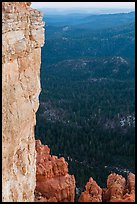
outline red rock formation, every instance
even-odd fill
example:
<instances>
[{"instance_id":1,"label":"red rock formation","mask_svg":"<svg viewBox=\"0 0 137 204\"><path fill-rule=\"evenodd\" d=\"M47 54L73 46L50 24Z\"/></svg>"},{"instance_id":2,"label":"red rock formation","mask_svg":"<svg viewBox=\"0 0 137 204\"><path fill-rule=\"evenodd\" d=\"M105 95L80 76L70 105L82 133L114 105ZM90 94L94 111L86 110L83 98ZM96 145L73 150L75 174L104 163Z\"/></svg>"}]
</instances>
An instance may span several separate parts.
<instances>
[{"instance_id":1,"label":"red rock formation","mask_svg":"<svg viewBox=\"0 0 137 204\"><path fill-rule=\"evenodd\" d=\"M126 190L124 195L123 196L123 201L126 202L135 202L135 175L133 173L129 173L128 177Z\"/></svg>"},{"instance_id":2,"label":"red rock formation","mask_svg":"<svg viewBox=\"0 0 137 204\"><path fill-rule=\"evenodd\" d=\"M91 177L86 185L86 189L84 193L83 191L81 195L80 194L79 202L102 202L100 201L107 202L135 202L135 176L133 173L129 173L127 181L127 185L126 183L126 179L123 176L113 173L109 175L107 181L107 188L101 189L97 184Z\"/></svg>"},{"instance_id":3,"label":"red rock formation","mask_svg":"<svg viewBox=\"0 0 137 204\"><path fill-rule=\"evenodd\" d=\"M56 156L51 156L49 147L46 144L45 146L41 144L40 140L36 140L36 149L37 155L36 162L37 160L36 173L36 181L35 198L35 202L74 202L75 194L75 177L68 174L68 165L65 161L63 157L59 158ZM135 202L135 175L131 173L128 175L127 184L126 180L123 176L113 173L108 176L107 183L107 188L101 189L94 180L90 178L85 187L85 191L81 193L78 202Z\"/></svg>"},{"instance_id":4,"label":"red rock formation","mask_svg":"<svg viewBox=\"0 0 137 204\"><path fill-rule=\"evenodd\" d=\"M113 173L114 174L110 174L108 177L107 182L107 191L106 189L105 193L108 197L109 194L109 202L121 202L123 195L124 189L125 191L126 182L125 178L120 175ZM106 199L106 196L105 197Z\"/></svg>"},{"instance_id":5,"label":"red rock formation","mask_svg":"<svg viewBox=\"0 0 137 204\"><path fill-rule=\"evenodd\" d=\"M75 180L74 176L69 175L68 172L68 165L65 161L63 157L59 158L56 156L51 156L50 154L50 150L46 144L45 146L41 144L40 140L36 140L36 149L37 155L36 162L37 160L36 171L36 182L35 197L35 201L40 202L63 202L67 201L74 202L75 194Z\"/></svg>"},{"instance_id":6,"label":"red rock formation","mask_svg":"<svg viewBox=\"0 0 137 204\"><path fill-rule=\"evenodd\" d=\"M108 176L107 183L107 189L104 189L103 192L103 201L108 202L134 202L135 200L135 175L131 173L128 176L127 184L126 186L126 182L125 178L120 175L113 173Z\"/></svg>"},{"instance_id":7,"label":"red rock formation","mask_svg":"<svg viewBox=\"0 0 137 204\"><path fill-rule=\"evenodd\" d=\"M102 202L102 190L92 178L90 178L88 183L87 183L85 188L87 189L83 192L82 192L78 201L79 202Z\"/></svg>"}]
</instances>

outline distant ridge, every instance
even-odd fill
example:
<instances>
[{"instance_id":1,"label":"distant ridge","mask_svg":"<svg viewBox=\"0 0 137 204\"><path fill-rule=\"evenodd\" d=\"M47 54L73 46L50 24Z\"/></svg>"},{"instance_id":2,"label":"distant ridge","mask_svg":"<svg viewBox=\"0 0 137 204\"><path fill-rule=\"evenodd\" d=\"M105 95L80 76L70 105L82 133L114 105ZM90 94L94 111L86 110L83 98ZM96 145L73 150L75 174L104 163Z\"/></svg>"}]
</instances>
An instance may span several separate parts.
<instances>
[{"instance_id":1,"label":"distant ridge","mask_svg":"<svg viewBox=\"0 0 137 204\"><path fill-rule=\"evenodd\" d=\"M44 14L51 15L60 15L75 14L110 14L121 13L125 13L134 12L134 10L128 9L105 9L91 8L87 8L83 9L79 8L75 9L55 8L40 8L38 9L44 13Z\"/></svg>"}]
</instances>

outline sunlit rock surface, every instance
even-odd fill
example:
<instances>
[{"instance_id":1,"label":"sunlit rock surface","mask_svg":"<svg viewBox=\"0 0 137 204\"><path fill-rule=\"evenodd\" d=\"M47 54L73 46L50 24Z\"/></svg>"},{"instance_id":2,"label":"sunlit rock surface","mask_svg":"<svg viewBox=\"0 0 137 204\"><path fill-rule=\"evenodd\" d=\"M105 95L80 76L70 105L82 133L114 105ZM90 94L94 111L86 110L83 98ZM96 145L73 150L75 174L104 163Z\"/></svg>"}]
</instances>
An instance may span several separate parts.
<instances>
[{"instance_id":1,"label":"sunlit rock surface","mask_svg":"<svg viewBox=\"0 0 137 204\"><path fill-rule=\"evenodd\" d=\"M50 150L46 144L45 146L41 144L40 140L37 140L36 143L37 160L36 171L36 184L35 197L35 201L40 202L66 202L71 201L69 202L74 202L75 194L75 179L73 175L69 175L68 172L68 165L66 161L65 161L63 157L59 158L56 156L51 156L50 154Z\"/></svg>"},{"instance_id":2,"label":"sunlit rock surface","mask_svg":"<svg viewBox=\"0 0 137 204\"><path fill-rule=\"evenodd\" d=\"M107 181L107 188L105 188L101 189L97 184L91 177L85 187L85 191L81 193L81 194L78 201L81 202L135 202L135 176L133 173L129 173L127 180L127 183L126 180L123 176L113 173L109 175Z\"/></svg>"},{"instance_id":3,"label":"sunlit rock surface","mask_svg":"<svg viewBox=\"0 0 137 204\"><path fill-rule=\"evenodd\" d=\"M81 202L102 202L102 190L93 179L91 176L85 187L85 191L81 193L80 197L78 201Z\"/></svg>"},{"instance_id":4,"label":"sunlit rock surface","mask_svg":"<svg viewBox=\"0 0 137 204\"><path fill-rule=\"evenodd\" d=\"M2 202L23 202L34 201L34 192L36 181L36 163L34 131L34 126L36 122L35 116L39 103L38 97L40 92L40 74L41 52L41 47L44 43L44 33L42 17L39 11L30 8L31 2L3 2L2 5Z\"/></svg>"},{"instance_id":5,"label":"sunlit rock surface","mask_svg":"<svg viewBox=\"0 0 137 204\"><path fill-rule=\"evenodd\" d=\"M135 175L133 173L129 173L127 180L127 183L126 180L123 176L113 173L108 176L107 183L107 189L104 190L103 195L103 200L107 202L135 202Z\"/></svg>"}]
</instances>

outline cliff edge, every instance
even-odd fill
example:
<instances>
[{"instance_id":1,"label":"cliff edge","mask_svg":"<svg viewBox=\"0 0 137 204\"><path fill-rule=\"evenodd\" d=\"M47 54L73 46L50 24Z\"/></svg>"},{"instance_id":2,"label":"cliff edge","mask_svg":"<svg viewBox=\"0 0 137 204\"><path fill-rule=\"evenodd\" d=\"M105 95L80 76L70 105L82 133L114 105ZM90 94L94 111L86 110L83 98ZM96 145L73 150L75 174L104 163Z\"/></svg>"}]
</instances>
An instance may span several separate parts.
<instances>
[{"instance_id":1,"label":"cliff edge","mask_svg":"<svg viewBox=\"0 0 137 204\"><path fill-rule=\"evenodd\" d=\"M38 11L30 7L31 3L27 2L3 2L2 5L2 202L17 202L24 201L22 202L34 201L34 191L36 183L36 168L34 128L36 122L35 118L35 114L38 108L39 102L38 98L40 91L40 74L41 52L41 47L44 43L44 31L41 13Z\"/></svg>"},{"instance_id":2,"label":"cliff edge","mask_svg":"<svg viewBox=\"0 0 137 204\"><path fill-rule=\"evenodd\" d=\"M35 114L39 106L40 82L41 47L44 45L44 31L42 17L40 12L30 7L31 3L29 2L3 2L2 5L2 202L66 202L70 201L74 203L75 193L75 180L74 176L68 174L68 165L63 158L59 158L55 156L51 156L48 146L42 145L40 141L36 141L36 152L35 148L34 127L36 123L36 119ZM85 190L79 197L79 202L135 202L135 175L131 173L128 175L127 182L125 178L114 173L108 176L107 183L107 188L101 189L95 181L91 177L86 185Z\"/></svg>"}]
</instances>

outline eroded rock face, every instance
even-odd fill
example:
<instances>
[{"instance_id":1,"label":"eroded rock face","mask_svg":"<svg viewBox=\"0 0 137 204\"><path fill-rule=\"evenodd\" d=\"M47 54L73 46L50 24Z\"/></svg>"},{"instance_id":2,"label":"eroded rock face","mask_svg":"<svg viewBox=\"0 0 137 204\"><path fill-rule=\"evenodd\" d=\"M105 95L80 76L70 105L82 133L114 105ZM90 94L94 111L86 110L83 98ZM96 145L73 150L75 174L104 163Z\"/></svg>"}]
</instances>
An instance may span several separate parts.
<instances>
[{"instance_id":1,"label":"eroded rock face","mask_svg":"<svg viewBox=\"0 0 137 204\"><path fill-rule=\"evenodd\" d=\"M104 190L103 195L105 201L108 202L135 202L135 175L133 173L129 173L127 181L127 185L126 183L126 179L120 175L113 173L108 176L107 183L107 189Z\"/></svg>"},{"instance_id":2,"label":"eroded rock face","mask_svg":"<svg viewBox=\"0 0 137 204\"><path fill-rule=\"evenodd\" d=\"M85 191L81 193L80 197L78 201L79 202L102 202L102 190L93 179L91 176L85 187Z\"/></svg>"},{"instance_id":3,"label":"eroded rock face","mask_svg":"<svg viewBox=\"0 0 137 204\"><path fill-rule=\"evenodd\" d=\"M50 150L46 144L45 146L41 144L40 140L36 140L36 150L37 154L36 158L37 162L36 169L36 184L35 197L35 201L40 202L63 202L67 201L74 202L75 194L75 179L73 175L69 175L68 172L68 165L65 161L63 157L59 158L56 156L51 156L50 154Z\"/></svg>"},{"instance_id":4,"label":"eroded rock face","mask_svg":"<svg viewBox=\"0 0 137 204\"><path fill-rule=\"evenodd\" d=\"M3 2L2 5L2 198L3 202L34 201L34 190L36 181L35 176L36 172L35 143L34 136L35 114L38 108L39 103L38 98L40 91L40 74L41 52L41 47L44 43L44 31L41 13L31 8L29 2Z\"/></svg>"},{"instance_id":5,"label":"eroded rock face","mask_svg":"<svg viewBox=\"0 0 137 204\"><path fill-rule=\"evenodd\" d=\"M109 175L107 181L107 188L101 189L97 184L91 177L86 185L86 190L80 194L79 202L135 202L135 176L133 173L129 173L127 180L127 183L126 180L123 176L113 173Z\"/></svg>"}]
</instances>

